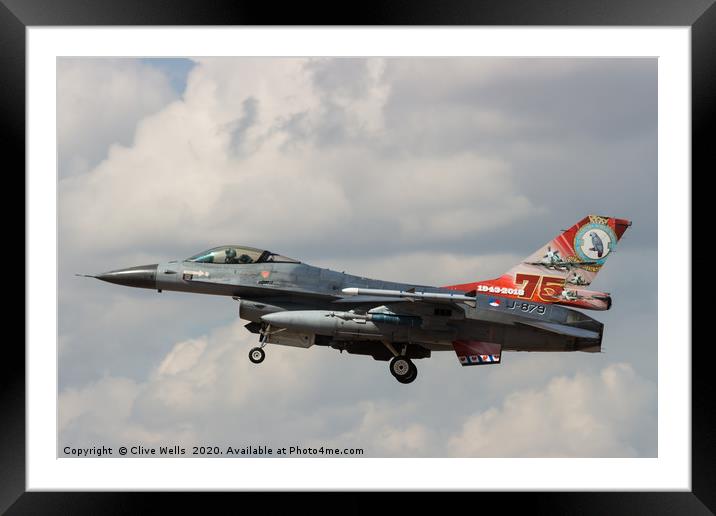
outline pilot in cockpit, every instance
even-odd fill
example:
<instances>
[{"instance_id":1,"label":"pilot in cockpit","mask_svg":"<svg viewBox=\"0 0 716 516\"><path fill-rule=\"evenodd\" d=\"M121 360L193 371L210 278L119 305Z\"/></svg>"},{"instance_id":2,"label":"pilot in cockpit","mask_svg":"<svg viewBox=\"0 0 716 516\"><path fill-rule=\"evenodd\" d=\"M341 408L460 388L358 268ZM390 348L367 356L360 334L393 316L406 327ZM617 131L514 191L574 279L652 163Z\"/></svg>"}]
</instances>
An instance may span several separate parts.
<instances>
[{"instance_id":1,"label":"pilot in cockpit","mask_svg":"<svg viewBox=\"0 0 716 516\"><path fill-rule=\"evenodd\" d=\"M232 264L237 264L242 263L240 264L252 263L251 257L246 254L242 254L237 257L237 251L233 248L227 248L225 251L225 263Z\"/></svg>"}]
</instances>

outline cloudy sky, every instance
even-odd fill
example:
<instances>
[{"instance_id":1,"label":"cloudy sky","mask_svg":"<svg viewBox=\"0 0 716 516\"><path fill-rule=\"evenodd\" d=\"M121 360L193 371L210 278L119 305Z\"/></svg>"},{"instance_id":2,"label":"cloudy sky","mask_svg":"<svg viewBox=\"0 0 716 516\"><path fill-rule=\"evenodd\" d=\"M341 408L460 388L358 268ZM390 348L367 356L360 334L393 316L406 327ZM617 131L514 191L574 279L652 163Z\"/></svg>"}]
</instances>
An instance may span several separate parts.
<instances>
[{"instance_id":1,"label":"cloudy sky","mask_svg":"<svg viewBox=\"0 0 716 516\"><path fill-rule=\"evenodd\" d=\"M366 456L653 457L657 455L657 67L656 59L415 58L395 59L66 59L58 59L59 375L59 445L65 447L177 444L364 447ZM238 243L265 248L317 265L383 279L441 285L493 278L588 213L628 218L635 221L593 287L613 294L613 310L589 314L606 324L602 353L507 353L499 367L462 368L453 352L435 353L431 359L418 361L419 378L409 386L396 383L383 363L317 346L308 350L269 345L265 363L255 367L246 355L256 341L237 317L237 304L228 298L127 288L73 276L186 257L221 244Z\"/></svg>"}]
</instances>

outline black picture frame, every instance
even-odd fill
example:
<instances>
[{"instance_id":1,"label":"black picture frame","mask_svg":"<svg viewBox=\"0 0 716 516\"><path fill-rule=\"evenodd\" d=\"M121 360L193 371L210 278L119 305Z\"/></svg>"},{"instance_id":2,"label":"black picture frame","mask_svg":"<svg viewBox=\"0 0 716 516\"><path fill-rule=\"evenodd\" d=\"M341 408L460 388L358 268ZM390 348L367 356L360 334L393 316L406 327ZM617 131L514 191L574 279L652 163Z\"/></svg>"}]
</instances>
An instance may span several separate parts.
<instances>
[{"instance_id":1,"label":"black picture frame","mask_svg":"<svg viewBox=\"0 0 716 516\"><path fill-rule=\"evenodd\" d=\"M0 107L5 157L12 157L10 169L25 170L25 117L26 57L25 30L28 26L145 25L418 25L685 26L691 26L692 120L692 170L713 171L710 136L716 119L716 13L714 0L543 0L535 3L528 0L371 2L348 5L297 2L275 5L271 3L222 0L125 1L95 0L0 0ZM526 503L532 512L580 514L708 514L716 511L716 440L711 413L710 361L706 359L704 347L692 347L692 490L688 492L619 492L470 494L463 502L484 511L487 505L498 505L501 513ZM3 373L0 377L0 407L3 423L0 429L0 511L15 514L100 513L104 514L145 512L148 494L132 493L25 492L25 350L17 344L6 341ZM374 495L353 494L349 495L349 503L335 500L333 494L324 494L320 506L305 495L291 501L293 510L302 506L317 510L359 513ZM196 508L180 493L156 493L165 513L177 506L185 511ZM244 494L246 506L265 501L257 494ZM422 495L412 495L413 502L422 503ZM273 496L273 503L285 497Z\"/></svg>"}]
</instances>

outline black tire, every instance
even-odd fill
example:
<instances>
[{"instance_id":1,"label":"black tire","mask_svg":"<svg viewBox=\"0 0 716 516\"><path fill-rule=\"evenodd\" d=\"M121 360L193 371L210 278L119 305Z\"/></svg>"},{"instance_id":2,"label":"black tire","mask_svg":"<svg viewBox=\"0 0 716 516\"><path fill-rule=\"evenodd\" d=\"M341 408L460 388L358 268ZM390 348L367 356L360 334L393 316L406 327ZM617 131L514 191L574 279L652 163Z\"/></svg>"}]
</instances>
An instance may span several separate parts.
<instances>
[{"instance_id":1,"label":"black tire","mask_svg":"<svg viewBox=\"0 0 716 516\"><path fill-rule=\"evenodd\" d=\"M254 347L249 352L249 358L252 363L258 364L264 361L265 357L265 353L263 349L259 347Z\"/></svg>"},{"instance_id":2,"label":"black tire","mask_svg":"<svg viewBox=\"0 0 716 516\"><path fill-rule=\"evenodd\" d=\"M410 364L411 370L407 376L408 377L402 378L396 377L396 378L399 382L403 384L407 384L411 383L416 379L417 375L417 368L411 360Z\"/></svg>"},{"instance_id":3,"label":"black tire","mask_svg":"<svg viewBox=\"0 0 716 516\"><path fill-rule=\"evenodd\" d=\"M393 376L400 381L408 378L413 375L413 371L417 369L409 358L402 356L397 356L392 359L390 363L390 371Z\"/></svg>"}]
</instances>

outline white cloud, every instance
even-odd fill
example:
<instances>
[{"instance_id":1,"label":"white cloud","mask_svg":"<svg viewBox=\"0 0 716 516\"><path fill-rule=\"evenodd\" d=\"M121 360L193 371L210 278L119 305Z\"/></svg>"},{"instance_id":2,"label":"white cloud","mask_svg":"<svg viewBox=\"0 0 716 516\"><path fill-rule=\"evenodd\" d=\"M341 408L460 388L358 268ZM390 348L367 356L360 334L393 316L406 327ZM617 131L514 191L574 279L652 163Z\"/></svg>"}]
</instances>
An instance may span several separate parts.
<instances>
[{"instance_id":1,"label":"white cloud","mask_svg":"<svg viewBox=\"0 0 716 516\"><path fill-rule=\"evenodd\" d=\"M507 162L467 152L437 159L413 158L382 152L380 147L365 142L391 138L380 119L388 88L382 81L381 60L366 66L366 87L349 95L326 96L312 78L315 62L299 59L231 61L211 58L200 62L190 73L185 97L139 122L132 147L112 146L108 158L89 174L67 178L60 183L60 220L65 241L74 249L83 249L89 242L104 249L139 248L152 244L207 241L292 242L300 235L302 245L322 243L326 238L343 239L355 245L376 245L389 231L395 242L421 242L423 246L499 227L536 210L524 195L516 192ZM330 147L296 134L287 121L301 119L302 130L314 135L332 128L327 111L341 113L339 127L347 136Z\"/></svg>"},{"instance_id":2,"label":"white cloud","mask_svg":"<svg viewBox=\"0 0 716 516\"><path fill-rule=\"evenodd\" d=\"M188 76L185 94L177 101L162 73L131 61L68 60L60 66L58 83L60 160L64 173L59 185L61 380L60 439L74 442L184 442L310 444L365 446L368 456L523 455L655 455L655 387L624 365L604 366L607 360L630 360L648 375L655 375L655 339L632 331L635 319L651 327L655 316L629 292L656 292L653 271L643 266L624 286L624 310L598 316L608 322L608 354L509 355L502 366L484 371L461 369L452 351L422 362L419 380L409 386L398 385L386 371L386 364L317 347L310 350L271 347L260 368L249 363L247 353L257 340L236 321L232 301L215 297L133 291L69 276L68 272L92 272L186 256L201 249L230 242L264 247L338 270L398 281L443 285L497 276L540 244L588 202L625 210L655 204L641 183L651 170L651 145L631 145L633 137L652 127L640 113L651 99L639 86L650 77L627 66L569 60L231 59L201 59ZM609 142L602 127L616 112L630 124ZM625 169L636 188L623 187ZM476 411L466 421L463 406ZM539 235L536 245L521 246Z\"/></svg>"},{"instance_id":3,"label":"white cloud","mask_svg":"<svg viewBox=\"0 0 716 516\"><path fill-rule=\"evenodd\" d=\"M387 256L379 255L355 258L341 258L340 265L341 269L368 277L388 278L392 281L439 286L464 283L497 277L519 261L520 257L508 254L467 256L437 251L435 252L420 252L398 253ZM314 265L336 269L339 264L332 261L318 259L313 262Z\"/></svg>"},{"instance_id":4,"label":"white cloud","mask_svg":"<svg viewBox=\"0 0 716 516\"><path fill-rule=\"evenodd\" d=\"M611 364L596 375L579 373L573 377L554 377L543 389L525 389L508 395L501 406L488 409L470 416L464 424L461 432L449 439L448 448L452 456L505 457L628 457L641 455L642 450L654 450L656 415L650 411L655 398L654 385L637 375L628 364Z\"/></svg>"},{"instance_id":5,"label":"white cloud","mask_svg":"<svg viewBox=\"0 0 716 516\"><path fill-rule=\"evenodd\" d=\"M220 328L210 335L177 343L153 370L145 381L135 381L124 378L108 377L80 388L69 388L62 391L59 396L61 431L64 439L70 441L93 435L101 435L106 442L117 445L126 442L129 436L140 436L152 443L168 442L180 433L185 441L194 442L204 429L200 416L209 411L220 421L222 411L238 409L252 395L264 387L270 392L270 387L250 382L245 372L250 365L246 357L247 346L240 346L235 337L241 330L241 322L237 322L226 327ZM285 363L278 354L272 361L267 360L267 369L286 378Z\"/></svg>"},{"instance_id":6,"label":"white cloud","mask_svg":"<svg viewBox=\"0 0 716 516\"><path fill-rule=\"evenodd\" d=\"M57 64L57 110L58 154L60 158L60 172L64 176L87 172L105 157L110 144L121 143L126 145L131 143L136 125L142 118L161 109L177 97L165 75L159 71L134 59L61 58Z\"/></svg>"},{"instance_id":7,"label":"white cloud","mask_svg":"<svg viewBox=\"0 0 716 516\"><path fill-rule=\"evenodd\" d=\"M160 375L175 375L190 368L197 363L206 348L207 342L205 338L200 339L191 340L178 343L159 365L157 372Z\"/></svg>"},{"instance_id":8,"label":"white cloud","mask_svg":"<svg viewBox=\"0 0 716 516\"><path fill-rule=\"evenodd\" d=\"M135 382L127 379L106 377L81 389L70 388L62 392L59 403L59 426L61 432L70 424L91 412L91 417L97 422L115 418L120 420L126 418L136 397L138 388Z\"/></svg>"},{"instance_id":9,"label":"white cloud","mask_svg":"<svg viewBox=\"0 0 716 516\"><path fill-rule=\"evenodd\" d=\"M130 416L141 388L136 382L125 378L105 377L95 383L89 384L80 389L68 389L62 392L58 400L59 428L62 438L60 447L69 446L105 445L114 446L119 443L131 443L135 442L151 444L168 442L177 439L182 440L190 438L190 434L180 429L166 429L161 433L150 431L143 425L131 421Z\"/></svg>"},{"instance_id":10,"label":"white cloud","mask_svg":"<svg viewBox=\"0 0 716 516\"><path fill-rule=\"evenodd\" d=\"M356 392L350 385L374 382L359 371L371 369L386 377L388 373L359 357L348 357L357 372L342 377L337 352L316 348L309 350L269 346L267 359L260 367L249 363L246 354L254 339L240 334L240 321L200 338L177 343L143 383L123 378L106 377L81 389L69 388L60 393L60 426L63 444L102 437L103 442L118 446L136 438L147 444L166 444L178 439L187 445L198 442L222 446L240 443L365 448L365 456L454 456L465 457L640 456L655 447L655 414L651 413L654 396L653 385L639 376L626 364L611 364L597 374L579 373L572 377L553 377L542 389L523 389L508 394L500 406L488 407L466 418L456 433L439 418L423 413L422 393L406 391L405 398L392 396L377 401L369 388ZM335 402L325 398L326 389L335 389L340 382L353 393ZM405 388L388 379L393 390ZM466 401L451 398L458 405Z\"/></svg>"},{"instance_id":11,"label":"white cloud","mask_svg":"<svg viewBox=\"0 0 716 516\"><path fill-rule=\"evenodd\" d=\"M423 424L410 421L417 408L417 403L400 404L385 402L363 401L356 406L356 412L361 415L359 422L355 427L328 440L314 440L314 444L340 448L347 446L354 447L363 447L370 456L386 456L390 457L409 456L422 456L434 453L437 443L434 437L434 431Z\"/></svg>"},{"instance_id":12,"label":"white cloud","mask_svg":"<svg viewBox=\"0 0 716 516\"><path fill-rule=\"evenodd\" d=\"M59 406L62 444L100 437L109 445L125 444L130 437L151 444L166 444L179 437L188 445L199 441L224 446L253 439L255 444L264 443L365 447L368 456L424 454L428 449L430 432L424 425L408 421L398 422L396 417L409 418L416 410L415 404L376 403L372 401L327 403L318 421L314 410L303 407L319 406L324 391L340 379L340 371L334 379L320 372L335 369L339 356L336 351L269 347L266 361L258 367L248 361L247 351L255 342L254 336L241 331L242 322L238 321L200 338L177 343L143 383L123 378L107 377L78 389L71 388L61 391ZM343 432L335 422L344 418L358 425ZM371 361L352 356L358 366L375 366ZM293 431L287 435L284 426L289 417ZM362 381L356 376L352 381Z\"/></svg>"}]
</instances>

